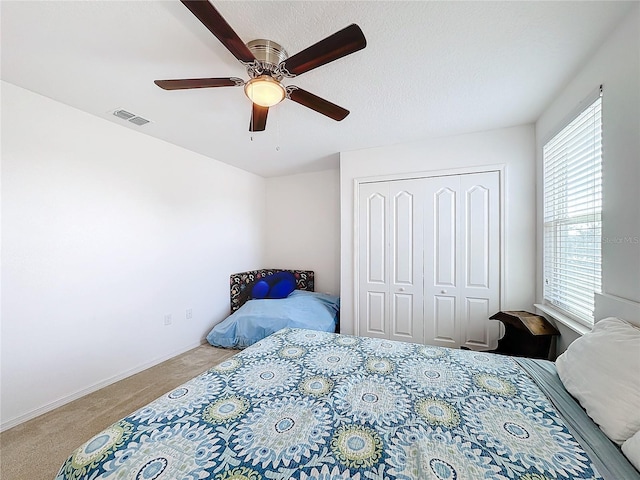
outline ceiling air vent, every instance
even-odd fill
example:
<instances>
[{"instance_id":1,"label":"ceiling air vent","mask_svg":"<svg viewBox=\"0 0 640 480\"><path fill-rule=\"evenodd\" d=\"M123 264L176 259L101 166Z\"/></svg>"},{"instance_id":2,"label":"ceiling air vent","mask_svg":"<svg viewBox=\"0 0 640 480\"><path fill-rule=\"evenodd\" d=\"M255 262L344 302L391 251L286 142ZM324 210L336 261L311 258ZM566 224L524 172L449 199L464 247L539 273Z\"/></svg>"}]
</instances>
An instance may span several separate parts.
<instances>
[{"instance_id":1,"label":"ceiling air vent","mask_svg":"<svg viewBox=\"0 0 640 480\"><path fill-rule=\"evenodd\" d=\"M118 117L123 119L128 120L136 115L125 110L120 109L113 112L114 115Z\"/></svg>"},{"instance_id":2,"label":"ceiling air vent","mask_svg":"<svg viewBox=\"0 0 640 480\"><path fill-rule=\"evenodd\" d=\"M129 119L130 122L135 124L139 126L140 126L150 122L146 119L142 117L137 116L133 116L135 117Z\"/></svg>"},{"instance_id":3,"label":"ceiling air vent","mask_svg":"<svg viewBox=\"0 0 640 480\"><path fill-rule=\"evenodd\" d=\"M128 121L136 125L141 126L151 122L149 120L139 116L135 114L122 109L118 109L112 112L117 117Z\"/></svg>"}]
</instances>

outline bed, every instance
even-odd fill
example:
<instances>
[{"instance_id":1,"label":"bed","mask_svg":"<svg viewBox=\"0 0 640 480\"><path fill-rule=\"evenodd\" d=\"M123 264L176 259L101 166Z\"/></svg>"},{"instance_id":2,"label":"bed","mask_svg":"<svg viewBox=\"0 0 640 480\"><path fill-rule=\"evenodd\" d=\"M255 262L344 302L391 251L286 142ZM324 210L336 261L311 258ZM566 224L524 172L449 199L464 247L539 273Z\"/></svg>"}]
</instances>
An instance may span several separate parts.
<instances>
[{"instance_id":1,"label":"bed","mask_svg":"<svg viewBox=\"0 0 640 480\"><path fill-rule=\"evenodd\" d=\"M339 318L339 297L330 294L314 292L314 271L305 270L264 269L232 274L230 278L230 300L231 314L212 329L206 337L208 342L213 346L229 348L245 348L285 327L302 328L330 332L337 331ZM269 295L269 287L264 281L274 277L276 286L271 291L278 290L276 294L270 296L274 298L252 298L252 293L263 284L266 290L260 290L261 297ZM284 282L278 282L278 278L284 278Z\"/></svg>"},{"instance_id":2,"label":"bed","mask_svg":"<svg viewBox=\"0 0 640 480\"><path fill-rule=\"evenodd\" d=\"M99 433L73 452L62 466L56 480L83 479L343 480L388 479L491 479L542 480L577 479L640 480L640 475L563 387L553 362L293 328L285 328L249 347Z\"/></svg>"}]
</instances>

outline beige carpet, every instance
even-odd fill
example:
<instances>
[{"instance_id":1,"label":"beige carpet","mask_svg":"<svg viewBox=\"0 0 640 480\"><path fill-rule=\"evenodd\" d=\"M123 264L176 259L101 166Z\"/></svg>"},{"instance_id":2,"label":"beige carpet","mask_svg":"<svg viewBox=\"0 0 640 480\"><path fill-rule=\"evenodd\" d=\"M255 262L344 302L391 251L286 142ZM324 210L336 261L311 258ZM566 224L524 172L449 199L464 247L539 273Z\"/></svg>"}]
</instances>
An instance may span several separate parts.
<instances>
[{"instance_id":1,"label":"beige carpet","mask_svg":"<svg viewBox=\"0 0 640 480\"><path fill-rule=\"evenodd\" d=\"M0 434L0 480L53 480L62 464L71 452L101 430L236 353L238 351L215 348L206 344L86 396L4 432Z\"/></svg>"}]
</instances>

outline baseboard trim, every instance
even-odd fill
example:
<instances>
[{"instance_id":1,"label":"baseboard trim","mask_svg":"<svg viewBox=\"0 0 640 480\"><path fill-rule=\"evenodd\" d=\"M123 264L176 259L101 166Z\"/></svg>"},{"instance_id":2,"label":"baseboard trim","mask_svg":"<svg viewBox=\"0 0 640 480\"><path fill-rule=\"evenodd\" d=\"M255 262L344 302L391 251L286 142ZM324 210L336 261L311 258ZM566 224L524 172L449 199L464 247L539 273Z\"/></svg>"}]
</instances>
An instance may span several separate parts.
<instances>
[{"instance_id":1,"label":"baseboard trim","mask_svg":"<svg viewBox=\"0 0 640 480\"><path fill-rule=\"evenodd\" d=\"M206 343L206 339L201 339L199 343L192 344L188 345L173 353L163 356L151 361L104 380L72 394L61 398L55 401L14 418L0 424L0 432L3 432L51 411L89 394L150 368L200 346Z\"/></svg>"}]
</instances>

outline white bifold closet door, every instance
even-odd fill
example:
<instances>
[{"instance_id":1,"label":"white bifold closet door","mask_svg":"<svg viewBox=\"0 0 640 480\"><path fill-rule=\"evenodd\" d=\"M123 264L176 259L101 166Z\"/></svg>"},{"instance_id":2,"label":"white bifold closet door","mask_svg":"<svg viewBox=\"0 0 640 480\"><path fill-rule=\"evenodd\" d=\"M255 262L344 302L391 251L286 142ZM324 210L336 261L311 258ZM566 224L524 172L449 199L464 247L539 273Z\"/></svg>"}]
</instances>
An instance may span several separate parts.
<instances>
[{"instance_id":1,"label":"white bifold closet door","mask_svg":"<svg viewBox=\"0 0 640 480\"><path fill-rule=\"evenodd\" d=\"M425 184L427 198L424 217L425 279L425 341L429 344L452 347L465 346L476 349L496 348L499 334L498 322L489 320L489 316L499 311L500 285L499 172L483 173L430 178Z\"/></svg>"},{"instance_id":2,"label":"white bifold closet door","mask_svg":"<svg viewBox=\"0 0 640 480\"><path fill-rule=\"evenodd\" d=\"M380 182L360 185L359 222L359 280L360 284L359 295L360 335L407 341L415 341L423 338L423 256L421 219L424 199L419 180L403 180L390 182Z\"/></svg>"},{"instance_id":3,"label":"white bifold closet door","mask_svg":"<svg viewBox=\"0 0 640 480\"><path fill-rule=\"evenodd\" d=\"M359 189L358 276L359 334L363 335L453 347L466 346L476 349L496 348L499 332L498 323L487 318L499 310L500 284L500 215L499 172L480 173L361 184Z\"/></svg>"}]
</instances>

